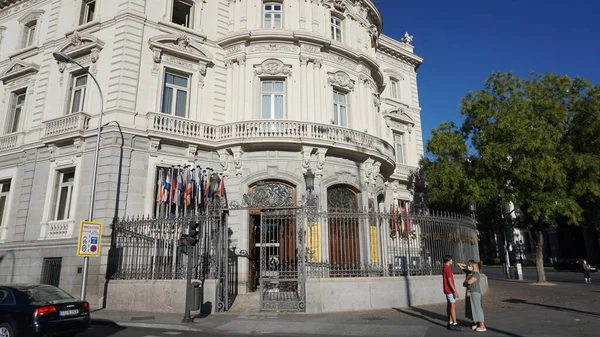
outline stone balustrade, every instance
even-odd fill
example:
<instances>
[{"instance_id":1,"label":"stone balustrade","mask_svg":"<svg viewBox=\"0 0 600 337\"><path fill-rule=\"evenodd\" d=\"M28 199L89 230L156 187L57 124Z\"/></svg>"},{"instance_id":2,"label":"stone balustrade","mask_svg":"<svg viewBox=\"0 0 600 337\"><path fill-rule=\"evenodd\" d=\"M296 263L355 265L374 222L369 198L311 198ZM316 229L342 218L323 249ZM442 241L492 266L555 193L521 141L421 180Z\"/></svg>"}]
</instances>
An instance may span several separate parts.
<instances>
[{"instance_id":1,"label":"stone balustrade","mask_svg":"<svg viewBox=\"0 0 600 337\"><path fill-rule=\"evenodd\" d=\"M394 150L392 146L384 140L366 133L343 127L332 125L308 122L284 120L255 120L230 123L217 126L160 113L148 113L148 131L152 133L159 133L176 138L183 137L185 141L217 147L252 142L258 143L266 142L310 143L317 145L341 147L355 151L383 157L389 162L393 162Z\"/></svg>"},{"instance_id":2,"label":"stone balustrade","mask_svg":"<svg viewBox=\"0 0 600 337\"><path fill-rule=\"evenodd\" d=\"M22 133L10 133L12 134L5 135L0 137L0 151L3 151L13 149L17 147L21 144L22 140Z\"/></svg>"},{"instance_id":3,"label":"stone balustrade","mask_svg":"<svg viewBox=\"0 0 600 337\"><path fill-rule=\"evenodd\" d=\"M76 113L70 114L53 119L43 122L44 128L43 138L54 138L59 137L65 135L69 135L75 132L83 132L89 129L90 116L88 114L79 112L81 113Z\"/></svg>"},{"instance_id":4,"label":"stone balustrade","mask_svg":"<svg viewBox=\"0 0 600 337\"><path fill-rule=\"evenodd\" d=\"M40 238L41 240L48 239L57 239L72 238L74 229L74 220L58 220L54 221L43 222L41 225Z\"/></svg>"},{"instance_id":5,"label":"stone balustrade","mask_svg":"<svg viewBox=\"0 0 600 337\"><path fill-rule=\"evenodd\" d=\"M403 164L396 164L396 166L393 175L391 176L400 180L407 181L408 181L412 173L418 170L418 168L416 167Z\"/></svg>"}]
</instances>

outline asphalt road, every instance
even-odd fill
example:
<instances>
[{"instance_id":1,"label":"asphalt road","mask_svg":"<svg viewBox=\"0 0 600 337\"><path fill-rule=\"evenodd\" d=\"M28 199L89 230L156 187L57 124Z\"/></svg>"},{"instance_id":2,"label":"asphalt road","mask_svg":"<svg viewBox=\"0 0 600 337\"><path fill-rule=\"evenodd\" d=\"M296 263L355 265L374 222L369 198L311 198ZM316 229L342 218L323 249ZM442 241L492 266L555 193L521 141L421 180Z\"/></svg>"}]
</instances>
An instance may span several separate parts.
<instances>
[{"instance_id":1,"label":"asphalt road","mask_svg":"<svg viewBox=\"0 0 600 337\"><path fill-rule=\"evenodd\" d=\"M564 271L558 272L554 270L546 270L546 277L548 282L575 283L584 283L583 273ZM487 275L489 279L507 279L501 267L484 267L483 272ZM536 281L537 279L536 269L530 268L523 268L524 280L532 281ZM592 283L600 283L600 273L597 272L591 273Z\"/></svg>"}]
</instances>

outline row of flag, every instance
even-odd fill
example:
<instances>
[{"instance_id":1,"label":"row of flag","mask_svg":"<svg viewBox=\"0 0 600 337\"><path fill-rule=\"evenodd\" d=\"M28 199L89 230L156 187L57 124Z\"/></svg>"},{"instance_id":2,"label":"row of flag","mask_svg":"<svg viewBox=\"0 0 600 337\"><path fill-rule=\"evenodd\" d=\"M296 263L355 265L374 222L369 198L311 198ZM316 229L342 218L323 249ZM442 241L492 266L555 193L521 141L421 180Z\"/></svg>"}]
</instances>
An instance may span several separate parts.
<instances>
[{"instance_id":1,"label":"row of flag","mask_svg":"<svg viewBox=\"0 0 600 337\"><path fill-rule=\"evenodd\" d=\"M226 198L225 182L223 178L214 173L210 170L202 170L199 166L195 168L185 167L158 168L156 174L156 202L159 209L165 206L172 208L170 213L178 214L193 210L197 211L208 206L209 201L215 198ZM219 182L219 188L210 188L211 184Z\"/></svg>"},{"instance_id":2,"label":"row of flag","mask_svg":"<svg viewBox=\"0 0 600 337\"><path fill-rule=\"evenodd\" d=\"M390 205L391 221L391 229L392 233L396 234L401 233L411 233L411 225L410 220L408 217L408 203L404 203L404 206L397 206L395 203ZM400 224L397 223L400 222Z\"/></svg>"}]
</instances>

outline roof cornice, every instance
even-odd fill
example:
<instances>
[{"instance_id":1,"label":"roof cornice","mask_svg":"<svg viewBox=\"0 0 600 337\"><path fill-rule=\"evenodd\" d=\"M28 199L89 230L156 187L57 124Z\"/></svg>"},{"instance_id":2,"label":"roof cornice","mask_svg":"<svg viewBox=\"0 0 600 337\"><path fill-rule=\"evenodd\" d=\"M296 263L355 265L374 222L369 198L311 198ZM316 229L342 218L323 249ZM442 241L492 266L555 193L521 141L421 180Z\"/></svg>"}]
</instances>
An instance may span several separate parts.
<instances>
[{"instance_id":1,"label":"roof cornice","mask_svg":"<svg viewBox=\"0 0 600 337\"><path fill-rule=\"evenodd\" d=\"M424 59L417 55L412 52L413 46L409 44L402 42L397 41L389 37L382 34L380 38L379 43L377 47L377 51L387 55L405 62L415 67L415 70L422 64Z\"/></svg>"}]
</instances>

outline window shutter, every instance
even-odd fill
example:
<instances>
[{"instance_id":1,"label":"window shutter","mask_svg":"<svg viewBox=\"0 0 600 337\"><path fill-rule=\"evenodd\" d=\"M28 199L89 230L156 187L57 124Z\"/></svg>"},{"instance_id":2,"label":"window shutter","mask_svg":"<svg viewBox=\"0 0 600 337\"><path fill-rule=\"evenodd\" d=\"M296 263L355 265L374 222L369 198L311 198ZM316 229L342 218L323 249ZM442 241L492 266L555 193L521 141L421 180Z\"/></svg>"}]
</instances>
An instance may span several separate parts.
<instances>
[{"instance_id":1,"label":"window shutter","mask_svg":"<svg viewBox=\"0 0 600 337\"><path fill-rule=\"evenodd\" d=\"M81 6L80 12L79 23L80 25L85 23L85 17L87 6L88 6L86 1L82 1Z\"/></svg>"},{"instance_id":2,"label":"window shutter","mask_svg":"<svg viewBox=\"0 0 600 337\"><path fill-rule=\"evenodd\" d=\"M52 193L49 214L49 220L56 220L58 214L57 209L58 200L59 194L59 187L61 179L61 175L58 171L54 171L54 180L55 178L53 189L51 192Z\"/></svg>"},{"instance_id":3,"label":"window shutter","mask_svg":"<svg viewBox=\"0 0 600 337\"><path fill-rule=\"evenodd\" d=\"M68 103L66 107L66 114L69 114L73 112L72 106L73 102L73 91L75 79L75 75L69 75L69 84L67 90L67 98L65 101Z\"/></svg>"}]
</instances>

